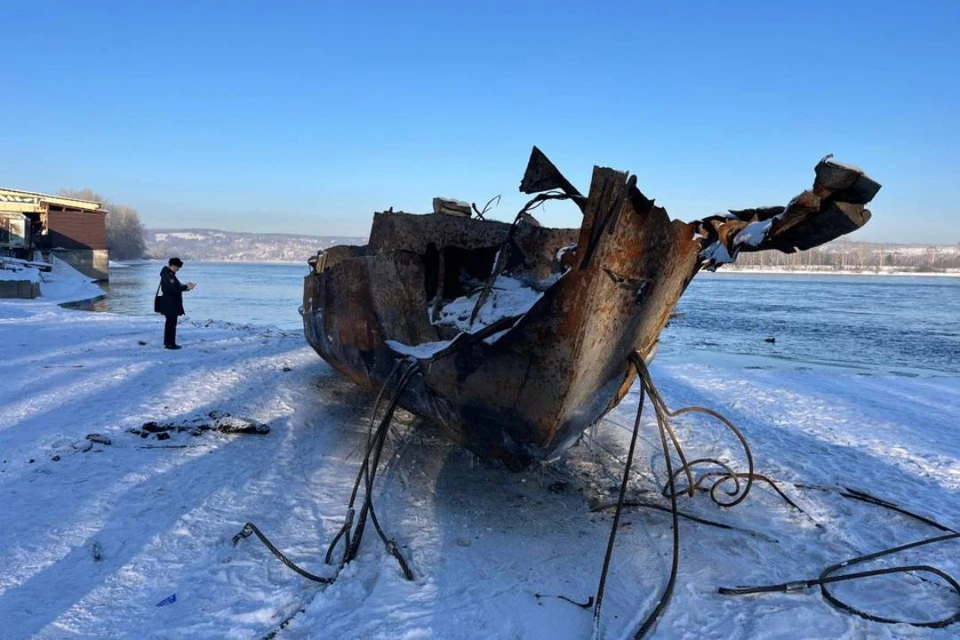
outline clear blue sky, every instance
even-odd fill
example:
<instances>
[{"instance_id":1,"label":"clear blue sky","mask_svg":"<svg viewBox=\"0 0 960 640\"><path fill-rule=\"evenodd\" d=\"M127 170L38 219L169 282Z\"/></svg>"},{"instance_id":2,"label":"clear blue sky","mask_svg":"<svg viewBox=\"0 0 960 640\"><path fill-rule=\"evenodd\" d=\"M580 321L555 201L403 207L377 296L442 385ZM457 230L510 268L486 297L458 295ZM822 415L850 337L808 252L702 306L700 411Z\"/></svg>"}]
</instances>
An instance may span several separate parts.
<instances>
[{"instance_id":1,"label":"clear blue sky","mask_svg":"<svg viewBox=\"0 0 960 640\"><path fill-rule=\"evenodd\" d=\"M427 211L435 194L479 202L502 192L499 218L510 218L525 199L516 190L531 146L539 145L581 190L586 190L594 163L636 172L641 189L676 217L689 219L731 208L783 203L811 184L813 166L825 153L862 167L884 186L873 205L874 220L854 239L938 243L960 242L957 224L960 166L960 1L650 2L520 2L190 2L37 2L4 3L0 59L4 75L0 98L0 185L38 191L88 187L137 208L148 227L208 227L234 230L366 235L373 210ZM577 216L560 205L538 214L546 225L578 225Z\"/></svg>"}]
</instances>

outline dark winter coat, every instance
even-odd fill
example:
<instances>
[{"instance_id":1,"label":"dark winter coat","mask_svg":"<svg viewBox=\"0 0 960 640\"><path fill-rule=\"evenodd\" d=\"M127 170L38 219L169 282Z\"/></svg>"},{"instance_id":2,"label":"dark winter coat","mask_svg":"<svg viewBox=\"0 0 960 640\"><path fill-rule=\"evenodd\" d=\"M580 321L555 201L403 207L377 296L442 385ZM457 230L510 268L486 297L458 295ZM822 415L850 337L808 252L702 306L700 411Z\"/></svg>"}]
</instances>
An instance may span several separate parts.
<instances>
[{"instance_id":1,"label":"dark winter coat","mask_svg":"<svg viewBox=\"0 0 960 640\"><path fill-rule=\"evenodd\" d=\"M160 283L161 294L160 303L160 311L165 315L184 315L185 312L183 307L182 292L187 290L187 286L181 283L178 279L174 271L167 266L164 266L160 273L161 282Z\"/></svg>"}]
</instances>

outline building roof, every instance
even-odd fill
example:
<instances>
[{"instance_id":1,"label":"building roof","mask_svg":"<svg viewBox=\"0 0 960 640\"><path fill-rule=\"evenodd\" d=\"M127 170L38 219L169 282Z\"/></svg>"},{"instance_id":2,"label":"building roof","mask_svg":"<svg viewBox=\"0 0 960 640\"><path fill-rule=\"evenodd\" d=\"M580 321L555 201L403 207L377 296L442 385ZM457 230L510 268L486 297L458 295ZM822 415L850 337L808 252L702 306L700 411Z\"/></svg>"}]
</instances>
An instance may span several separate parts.
<instances>
[{"instance_id":1,"label":"building roof","mask_svg":"<svg viewBox=\"0 0 960 640\"><path fill-rule=\"evenodd\" d=\"M11 211L25 213L29 212L38 213L44 209L44 205L53 205L93 212L102 211L101 203L73 198L19 190L0 188L0 211Z\"/></svg>"}]
</instances>

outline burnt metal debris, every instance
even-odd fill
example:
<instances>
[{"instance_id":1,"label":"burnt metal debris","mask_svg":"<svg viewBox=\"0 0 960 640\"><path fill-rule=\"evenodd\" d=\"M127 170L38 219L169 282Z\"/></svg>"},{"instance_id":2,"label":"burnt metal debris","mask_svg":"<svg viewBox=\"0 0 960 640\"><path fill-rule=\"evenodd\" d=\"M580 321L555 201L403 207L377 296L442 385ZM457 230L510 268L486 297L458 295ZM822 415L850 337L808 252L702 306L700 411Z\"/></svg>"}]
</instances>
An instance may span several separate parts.
<instances>
[{"instance_id":1,"label":"burnt metal debris","mask_svg":"<svg viewBox=\"0 0 960 640\"><path fill-rule=\"evenodd\" d=\"M434 214L375 213L367 246L334 246L310 259L311 272L305 279L302 312L306 339L322 358L359 385L376 390L389 381L400 360L417 360L420 371L410 379L398 404L439 426L450 437L483 458L500 459L515 469L555 457L622 400L637 375L628 358L635 352L648 364L655 355L659 337L683 291L698 272L734 261L739 253L772 249L788 253L817 246L860 228L871 218L866 206L881 187L861 170L826 157L816 165L814 185L783 206L739 210L690 222L670 219L666 211L638 190L635 175L595 166L588 195L582 195L535 146L519 190L536 195L510 224L470 216L465 202L437 199ZM539 204L552 199L572 200L584 214L579 230L542 227L530 214Z\"/></svg>"}]
</instances>

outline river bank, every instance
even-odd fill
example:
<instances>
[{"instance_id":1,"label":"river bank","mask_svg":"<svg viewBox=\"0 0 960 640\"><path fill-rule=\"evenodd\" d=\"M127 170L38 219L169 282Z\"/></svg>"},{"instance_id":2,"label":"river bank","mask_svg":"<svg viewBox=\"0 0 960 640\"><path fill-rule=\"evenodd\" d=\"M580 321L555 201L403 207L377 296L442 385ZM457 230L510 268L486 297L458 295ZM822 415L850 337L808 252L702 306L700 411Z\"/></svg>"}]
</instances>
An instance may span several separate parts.
<instances>
[{"instance_id":1,"label":"river bank","mask_svg":"<svg viewBox=\"0 0 960 640\"><path fill-rule=\"evenodd\" d=\"M590 636L591 614L555 596L583 601L595 591L611 514L590 509L614 496L638 397L635 390L604 422L556 463L516 474L478 462L472 455L405 417L396 423L377 482L377 514L415 572L408 582L374 535L365 538L359 555L328 588L308 581L281 564L254 537L230 543L246 521L254 521L293 560L316 574L333 575L322 556L341 525L364 445L372 396L355 388L315 355L297 332L219 322L185 322L180 329L183 351L163 351L159 318L78 312L35 302L0 302L0 334L6 355L0 363L0 524L0 617L6 638L261 638L293 615L281 638L581 638ZM795 510L760 485L735 509L720 509L704 494L680 501L684 512L726 525L727 529L681 521L681 556L677 590L653 637L756 638L809 637L916 637L912 627L871 622L834 610L816 593L734 598L716 594L719 586L769 583L815 576L830 563L939 533L927 525L878 507L842 498L842 487L857 487L955 528L960 522L960 430L960 376L908 378L848 371L736 367L662 359L655 361L652 373L669 405L700 404L721 410L738 424L752 447L757 471L774 478L803 511ZM666 580L670 554L670 517L660 511L634 508L623 519L603 610L601 638L621 638L654 603ZM949 615L956 598L934 584L893 578L845 585L844 598L884 615L917 619ZM147 421L197 423L215 411L269 425L269 435L173 432L168 440L135 432ZM657 503L664 470L653 418L645 414L631 495ZM683 419L677 429L690 457L717 455L743 466L733 440L714 424ZM959 553L949 544L923 549L922 560L957 575ZM952 638L950 628L924 632L929 638Z\"/></svg>"}]
</instances>

